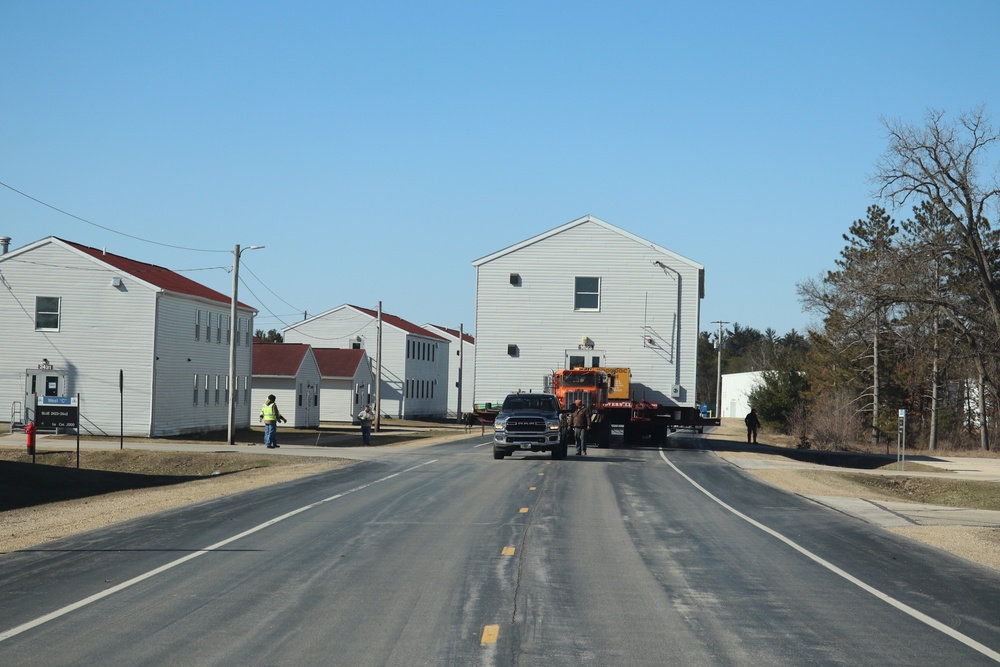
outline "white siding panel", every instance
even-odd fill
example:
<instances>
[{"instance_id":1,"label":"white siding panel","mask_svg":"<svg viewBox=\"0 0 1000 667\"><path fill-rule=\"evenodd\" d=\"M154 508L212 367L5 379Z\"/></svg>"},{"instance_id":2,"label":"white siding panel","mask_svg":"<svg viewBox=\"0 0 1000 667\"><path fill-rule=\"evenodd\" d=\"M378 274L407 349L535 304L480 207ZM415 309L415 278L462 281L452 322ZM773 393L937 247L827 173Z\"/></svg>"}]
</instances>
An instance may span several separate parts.
<instances>
[{"instance_id":1,"label":"white siding panel","mask_svg":"<svg viewBox=\"0 0 1000 667\"><path fill-rule=\"evenodd\" d=\"M119 275L54 243L39 246L26 254L0 263L5 285L0 288L0 333L4 341L4 350L0 358L0 404L4 412L0 420L9 420L12 405L17 401L24 402L25 369L36 369L46 357L57 372L65 372L69 383L60 393L72 396L80 394L81 427L84 433L119 435L122 422L122 395L119 391L119 370L125 374L124 413L124 432L129 435L146 435L148 431L152 364L151 346L154 306L153 291L127 278L119 289L111 285L112 278ZM60 330L55 332L34 331L35 296L61 297Z\"/></svg>"},{"instance_id":2,"label":"white siding panel","mask_svg":"<svg viewBox=\"0 0 1000 667\"><path fill-rule=\"evenodd\" d=\"M229 316L228 308L220 304L208 304L199 300L166 294L159 298L158 332L156 340L155 435L162 436L223 430L228 428L228 407L225 388L229 370L229 347L224 331L220 341L213 327L210 340L206 338L205 318L210 314L216 324L221 316L223 323ZM251 348L241 344L236 347L236 372L240 388L250 371ZM245 403L243 391L236 393L236 428L246 428L249 424L249 406ZM195 405L193 394L193 378L196 373L200 379L199 383L203 388L205 375L209 376L210 398L207 404L202 390ZM199 338L195 340L195 323L198 310L202 312L202 325ZM217 377L220 384L219 401L215 400L215 385ZM250 317L251 312L240 310L239 317Z\"/></svg>"},{"instance_id":3,"label":"white siding panel","mask_svg":"<svg viewBox=\"0 0 1000 667\"><path fill-rule=\"evenodd\" d=\"M634 393L648 400L685 405L694 405L699 304L699 268L596 224L587 223L498 257L477 267L477 288L475 401L498 401L509 391L542 389L543 378L564 365L564 350L577 348L586 336L597 350L606 351L605 365L631 367ZM574 311L575 278L591 276L601 277L600 311ZM509 284L510 273L520 274L520 287ZM518 345L518 357L506 353L508 344ZM675 384L681 387L680 397L671 396Z\"/></svg>"},{"instance_id":4,"label":"white siding panel","mask_svg":"<svg viewBox=\"0 0 1000 667\"><path fill-rule=\"evenodd\" d=\"M434 398L408 403L405 397L406 379L436 380L439 388L447 381L448 365L447 343L441 340L416 336L384 323L382 328L381 413L393 418L421 416L445 416L447 408L447 393L435 389ZM318 348L349 348L360 339L360 343L370 358L374 369L377 352L378 327L375 319L352 308L344 306L307 320L283 331L285 342L306 343ZM406 355L406 342L408 337L438 344L434 362L424 361L410 368ZM411 372L419 375L406 375Z\"/></svg>"}]
</instances>

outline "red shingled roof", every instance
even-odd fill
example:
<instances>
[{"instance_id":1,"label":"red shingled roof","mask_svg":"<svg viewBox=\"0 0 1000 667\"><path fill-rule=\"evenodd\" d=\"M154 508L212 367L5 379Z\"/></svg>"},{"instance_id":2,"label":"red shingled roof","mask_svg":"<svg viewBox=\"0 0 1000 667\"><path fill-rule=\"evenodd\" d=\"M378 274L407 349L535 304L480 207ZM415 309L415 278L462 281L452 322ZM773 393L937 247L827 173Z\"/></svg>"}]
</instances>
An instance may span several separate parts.
<instances>
[{"instance_id":1,"label":"red shingled roof","mask_svg":"<svg viewBox=\"0 0 1000 667\"><path fill-rule=\"evenodd\" d=\"M168 269L159 266L138 261L62 239L58 240L108 265L155 286L167 291L199 297L231 305L231 295L225 295ZM253 308L239 301L239 307L253 310Z\"/></svg>"},{"instance_id":2,"label":"red shingled roof","mask_svg":"<svg viewBox=\"0 0 1000 667\"><path fill-rule=\"evenodd\" d=\"M315 348L314 352L320 369L321 376L325 378L349 378L353 377L366 350L361 349Z\"/></svg>"},{"instance_id":3,"label":"red shingled roof","mask_svg":"<svg viewBox=\"0 0 1000 667\"><path fill-rule=\"evenodd\" d=\"M443 337L397 316L387 314L383 310L382 315L382 321L386 323L413 334L421 335L426 337L446 341ZM352 305L349 306L374 318L378 318L378 312L373 310Z\"/></svg>"},{"instance_id":4,"label":"red shingled roof","mask_svg":"<svg viewBox=\"0 0 1000 667\"><path fill-rule=\"evenodd\" d=\"M446 332L457 339L460 335L459 330L452 329L441 325L432 324L431 326L433 326L441 330ZM463 341L470 344L474 344L475 342L474 337L465 332L461 332Z\"/></svg>"},{"instance_id":5,"label":"red shingled roof","mask_svg":"<svg viewBox=\"0 0 1000 667\"><path fill-rule=\"evenodd\" d=\"M295 376L302 364L304 358L311 346L303 343L253 343L253 357L252 366L254 375L273 376Z\"/></svg>"}]
</instances>

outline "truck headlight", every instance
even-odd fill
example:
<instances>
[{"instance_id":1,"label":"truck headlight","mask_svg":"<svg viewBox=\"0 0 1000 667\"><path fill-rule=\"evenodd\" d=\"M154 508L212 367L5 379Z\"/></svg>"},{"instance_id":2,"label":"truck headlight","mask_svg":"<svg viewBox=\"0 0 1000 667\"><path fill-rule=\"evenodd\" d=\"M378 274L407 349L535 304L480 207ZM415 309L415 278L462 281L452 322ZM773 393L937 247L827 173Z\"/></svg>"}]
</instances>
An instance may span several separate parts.
<instances>
[{"instance_id":1,"label":"truck headlight","mask_svg":"<svg viewBox=\"0 0 1000 667\"><path fill-rule=\"evenodd\" d=\"M502 430L505 428L508 418L509 417L497 417L494 422L494 430Z\"/></svg>"}]
</instances>

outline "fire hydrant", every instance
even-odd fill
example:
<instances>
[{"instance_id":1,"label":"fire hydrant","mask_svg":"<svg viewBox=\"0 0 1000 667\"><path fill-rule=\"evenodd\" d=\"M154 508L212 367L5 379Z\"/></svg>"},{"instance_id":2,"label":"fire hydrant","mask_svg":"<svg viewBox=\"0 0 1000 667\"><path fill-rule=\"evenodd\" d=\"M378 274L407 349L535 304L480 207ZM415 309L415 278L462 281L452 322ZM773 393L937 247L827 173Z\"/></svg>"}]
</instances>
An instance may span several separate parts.
<instances>
[{"instance_id":1,"label":"fire hydrant","mask_svg":"<svg viewBox=\"0 0 1000 667\"><path fill-rule=\"evenodd\" d=\"M27 454L31 455L35 455L35 426L33 422L29 421L25 426L24 430L27 437Z\"/></svg>"}]
</instances>

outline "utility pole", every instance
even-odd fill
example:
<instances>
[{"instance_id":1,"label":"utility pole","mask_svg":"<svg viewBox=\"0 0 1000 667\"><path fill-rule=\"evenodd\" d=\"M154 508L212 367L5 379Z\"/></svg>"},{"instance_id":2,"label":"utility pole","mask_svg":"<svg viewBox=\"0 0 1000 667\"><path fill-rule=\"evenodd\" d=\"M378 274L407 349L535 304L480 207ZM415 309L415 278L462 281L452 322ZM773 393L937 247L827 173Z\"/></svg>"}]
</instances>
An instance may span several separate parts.
<instances>
[{"instance_id":1,"label":"utility pole","mask_svg":"<svg viewBox=\"0 0 1000 667\"><path fill-rule=\"evenodd\" d=\"M716 399L716 404L715 417L721 418L722 407L721 404L721 357L723 342L723 326L730 323L722 321L715 321L711 323L718 324L718 331L715 343L717 350L717 376Z\"/></svg>"},{"instance_id":2,"label":"utility pole","mask_svg":"<svg viewBox=\"0 0 1000 667\"><path fill-rule=\"evenodd\" d=\"M458 353L459 358L457 388L457 396L456 423L461 424L463 420L462 409L462 389L464 349L464 324L460 324L459 330Z\"/></svg>"},{"instance_id":3,"label":"utility pole","mask_svg":"<svg viewBox=\"0 0 1000 667\"><path fill-rule=\"evenodd\" d=\"M373 427L377 433L380 429L380 423L381 407L380 403L382 367L381 362L382 340L382 302L379 300L377 310L377 326L376 349L376 372L375 395L375 417Z\"/></svg>"},{"instance_id":4,"label":"utility pole","mask_svg":"<svg viewBox=\"0 0 1000 667\"><path fill-rule=\"evenodd\" d=\"M236 364L236 357L238 312L237 308L238 300L238 282L240 258L243 251L265 248L262 244L241 248L237 243L234 248L232 291L229 333L229 362L228 375L229 393L227 410L228 414L227 423L227 441L229 445L235 445L235 439L236 417L235 412L237 375ZM252 351L250 355L252 365Z\"/></svg>"}]
</instances>

